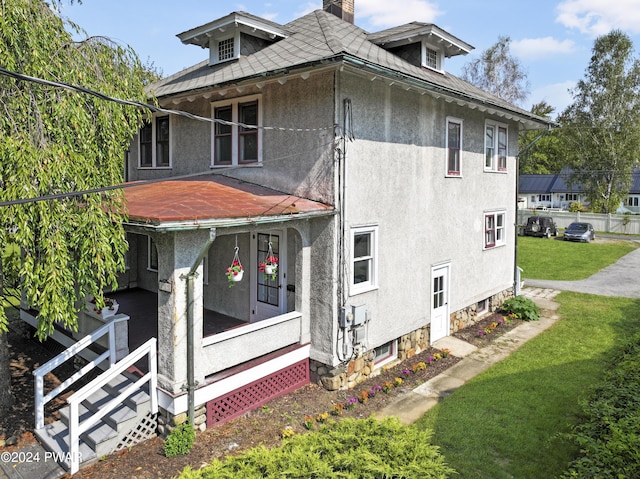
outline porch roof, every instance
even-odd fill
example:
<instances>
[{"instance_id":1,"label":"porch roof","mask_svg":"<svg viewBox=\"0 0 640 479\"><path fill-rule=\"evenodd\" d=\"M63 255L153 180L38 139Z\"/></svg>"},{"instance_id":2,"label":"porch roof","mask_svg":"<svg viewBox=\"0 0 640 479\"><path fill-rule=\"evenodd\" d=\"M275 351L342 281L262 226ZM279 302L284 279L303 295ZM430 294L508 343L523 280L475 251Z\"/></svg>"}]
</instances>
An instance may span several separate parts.
<instances>
[{"instance_id":1,"label":"porch roof","mask_svg":"<svg viewBox=\"0 0 640 479\"><path fill-rule=\"evenodd\" d=\"M279 221L322 215L330 215L334 213L333 206L220 175L205 175L187 179L166 180L130 186L124 189L129 218L128 223L144 226L167 227L175 226L196 228L208 225L217 226Z\"/></svg>"}]
</instances>

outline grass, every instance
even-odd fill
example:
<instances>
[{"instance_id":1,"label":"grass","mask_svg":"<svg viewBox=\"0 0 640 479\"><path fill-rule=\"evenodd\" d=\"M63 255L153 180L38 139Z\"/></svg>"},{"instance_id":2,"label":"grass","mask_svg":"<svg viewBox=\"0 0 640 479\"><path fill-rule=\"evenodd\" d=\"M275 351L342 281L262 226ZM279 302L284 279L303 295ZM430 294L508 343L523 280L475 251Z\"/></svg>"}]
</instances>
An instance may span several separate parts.
<instances>
[{"instance_id":1,"label":"grass","mask_svg":"<svg viewBox=\"0 0 640 479\"><path fill-rule=\"evenodd\" d=\"M599 243L579 243L530 237L518 237L518 264L523 270L522 277L532 279L563 280L575 280L584 279L588 277L639 247L640 243L627 241L610 241Z\"/></svg>"},{"instance_id":2,"label":"grass","mask_svg":"<svg viewBox=\"0 0 640 479\"><path fill-rule=\"evenodd\" d=\"M603 375L613 350L624 342L625 338L640 330L640 301L564 292L555 298L561 305L559 312L562 318L550 329L525 344L509 357L472 380L422 417L413 427L434 430L433 443L439 446L449 465L458 471L460 479L483 478L501 479L512 478L527 479L552 478L562 473L578 452L575 446L560 436L580 421L580 401L586 399Z\"/></svg>"}]
</instances>

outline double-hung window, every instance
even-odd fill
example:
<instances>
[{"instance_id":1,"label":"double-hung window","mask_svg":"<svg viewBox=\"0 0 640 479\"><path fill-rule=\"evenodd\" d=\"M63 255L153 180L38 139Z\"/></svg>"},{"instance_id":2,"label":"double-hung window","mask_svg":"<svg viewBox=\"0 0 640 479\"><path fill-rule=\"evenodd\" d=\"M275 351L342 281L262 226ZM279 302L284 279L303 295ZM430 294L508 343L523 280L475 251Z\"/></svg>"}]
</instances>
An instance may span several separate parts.
<instances>
[{"instance_id":1,"label":"double-hung window","mask_svg":"<svg viewBox=\"0 0 640 479\"><path fill-rule=\"evenodd\" d=\"M226 166L261 163L262 159L262 126L261 103L259 95L246 98L236 99L224 102L217 102L213 104L213 115L214 121L212 127L213 144L212 149L212 166Z\"/></svg>"},{"instance_id":2,"label":"double-hung window","mask_svg":"<svg viewBox=\"0 0 640 479\"><path fill-rule=\"evenodd\" d=\"M485 171L496 171L507 172L508 141L508 129L506 125L492 122L485 123Z\"/></svg>"},{"instance_id":3,"label":"double-hung window","mask_svg":"<svg viewBox=\"0 0 640 479\"><path fill-rule=\"evenodd\" d=\"M170 151L170 120L169 116L155 116L151 121L144 124L140 131L139 138L139 159L138 164L140 168L168 168L171 166Z\"/></svg>"},{"instance_id":4,"label":"double-hung window","mask_svg":"<svg viewBox=\"0 0 640 479\"><path fill-rule=\"evenodd\" d=\"M352 261L351 262L352 269L351 274L351 293L358 293L377 288L377 226L370 227L361 227L352 229L351 242Z\"/></svg>"},{"instance_id":5,"label":"double-hung window","mask_svg":"<svg viewBox=\"0 0 640 479\"><path fill-rule=\"evenodd\" d=\"M506 244L505 232L505 212L493 212L484 214L484 248L487 249Z\"/></svg>"},{"instance_id":6,"label":"double-hung window","mask_svg":"<svg viewBox=\"0 0 640 479\"><path fill-rule=\"evenodd\" d=\"M462 141L462 120L451 118L447 118L447 129L446 133L447 153L447 176L461 176L461 163Z\"/></svg>"}]
</instances>

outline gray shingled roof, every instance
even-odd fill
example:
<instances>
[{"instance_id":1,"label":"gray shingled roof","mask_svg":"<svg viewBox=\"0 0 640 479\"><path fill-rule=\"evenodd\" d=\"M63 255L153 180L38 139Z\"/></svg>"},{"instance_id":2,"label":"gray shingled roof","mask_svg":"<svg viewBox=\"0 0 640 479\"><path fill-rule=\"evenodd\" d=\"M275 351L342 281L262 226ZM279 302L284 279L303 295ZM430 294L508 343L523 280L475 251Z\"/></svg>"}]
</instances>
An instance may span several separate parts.
<instances>
[{"instance_id":1,"label":"gray shingled roof","mask_svg":"<svg viewBox=\"0 0 640 479\"><path fill-rule=\"evenodd\" d=\"M497 107L543 124L549 124L548 120L541 118L485 92L474 86L448 73L441 73L415 66L371 42L366 31L327 12L316 10L283 26L292 35L248 56L242 56L238 60L209 67L207 60L150 85L149 89L157 98L183 94L196 90L233 84L240 81L272 75L333 60L356 61L363 62L365 68L398 75L407 81L415 81L418 85L434 88L444 93L483 104L489 107Z\"/></svg>"},{"instance_id":2,"label":"gray shingled roof","mask_svg":"<svg viewBox=\"0 0 640 479\"><path fill-rule=\"evenodd\" d=\"M579 193L583 191L581 184L575 184L569 187L567 181L572 171L566 168L559 174L542 174L538 175L532 174L519 175L518 190L520 194L533 194L572 193ZM632 172L632 179L629 193L634 194L640 194L640 170L637 169Z\"/></svg>"}]
</instances>

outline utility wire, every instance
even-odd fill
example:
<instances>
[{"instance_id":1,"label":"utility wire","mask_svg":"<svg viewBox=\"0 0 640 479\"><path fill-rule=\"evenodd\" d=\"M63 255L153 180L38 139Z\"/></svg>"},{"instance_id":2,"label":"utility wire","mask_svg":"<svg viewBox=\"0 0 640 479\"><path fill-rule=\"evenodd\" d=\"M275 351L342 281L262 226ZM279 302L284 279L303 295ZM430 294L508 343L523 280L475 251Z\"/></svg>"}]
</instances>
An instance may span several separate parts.
<instances>
[{"instance_id":1,"label":"utility wire","mask_svg":"<svg viewBox=\"0 0 640 479\"><path fill-rule=\"evenodd\" d=\"M186 117L198 121L203 121L211 123L218 123L230 126L238 126L250 129L257 129L278 131L301 132L308 132L332 130L334 126L329 127L311 128L295 128L253 125L213 118L204 117L179 110L168 109L153 105L132 100L126 100L109 96L100 92L83 87L62 82L48 80L19 73L0 67L0 75L8 76L18 80L27 81L57 88L62 88L90 95L108 101L128 106L146 109L156 113L166 113Z\"/></svg>"}]
</instances>

